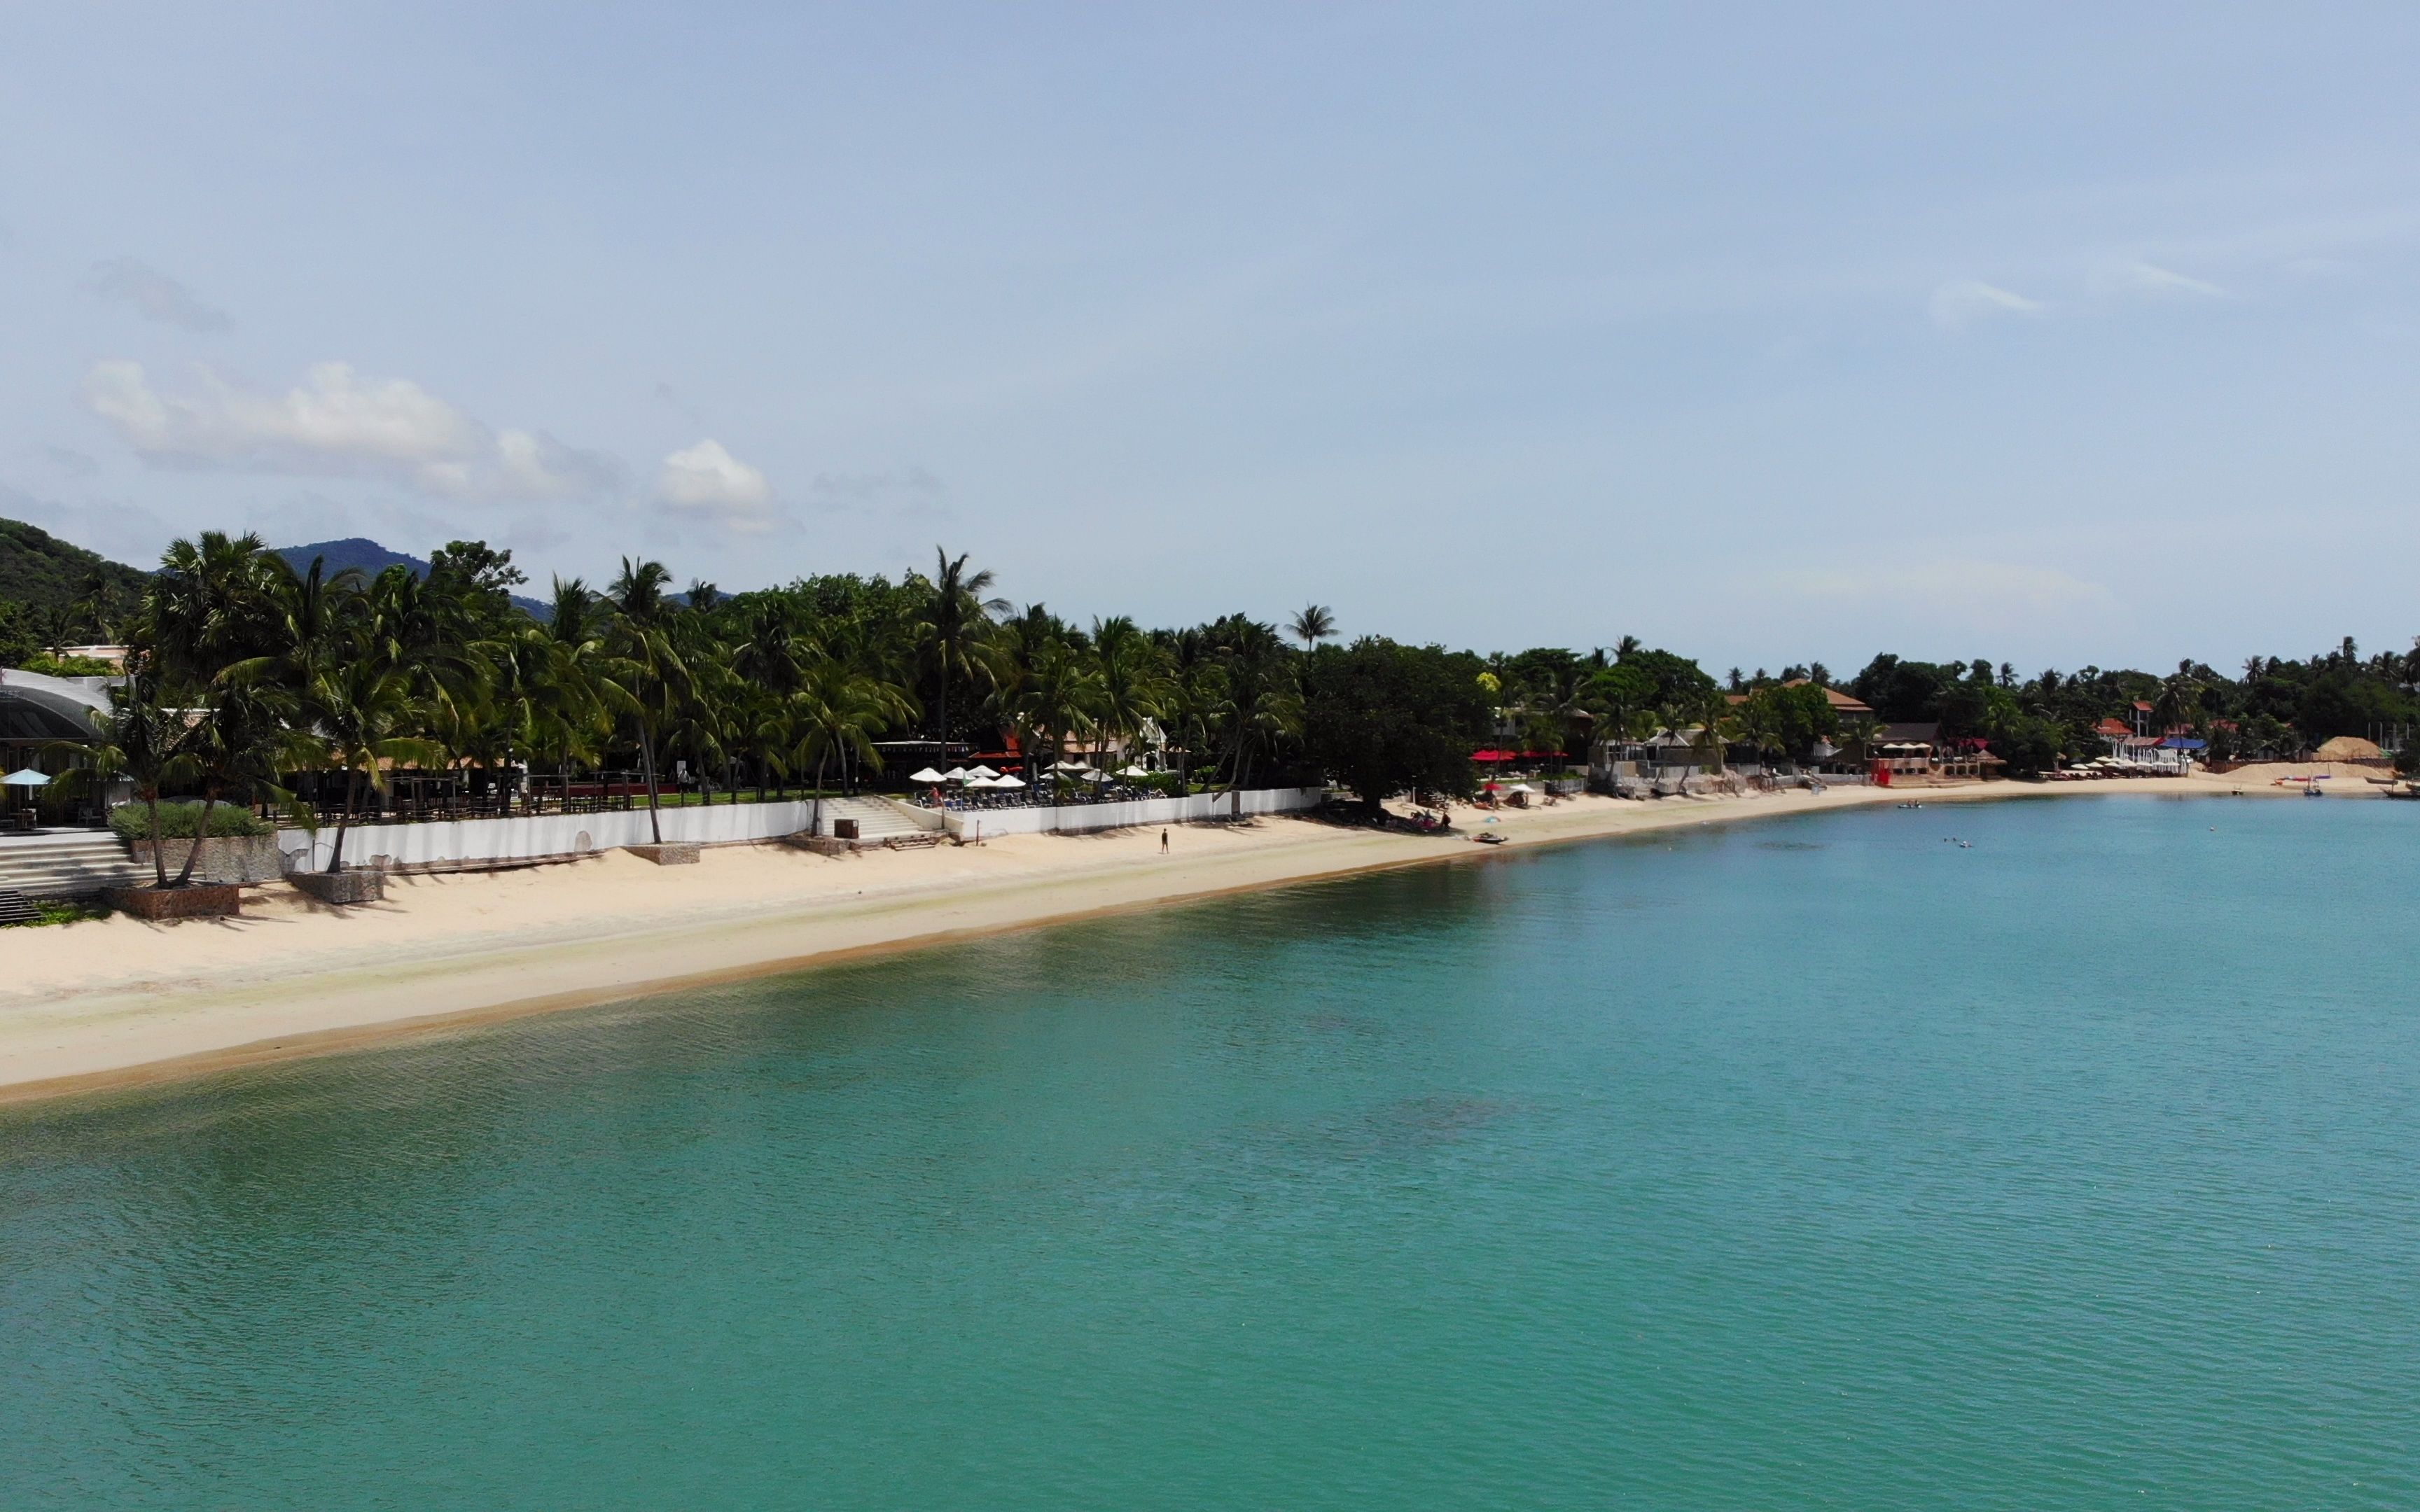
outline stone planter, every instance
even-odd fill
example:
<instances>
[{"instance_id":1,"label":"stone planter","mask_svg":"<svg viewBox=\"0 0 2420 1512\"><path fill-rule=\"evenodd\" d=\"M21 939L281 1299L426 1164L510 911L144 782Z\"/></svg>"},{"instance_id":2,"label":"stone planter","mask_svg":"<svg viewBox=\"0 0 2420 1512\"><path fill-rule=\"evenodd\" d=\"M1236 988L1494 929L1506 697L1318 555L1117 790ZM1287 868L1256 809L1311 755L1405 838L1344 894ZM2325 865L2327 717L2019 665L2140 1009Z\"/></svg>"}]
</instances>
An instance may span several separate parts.
<instances>
[{"instance_id":1,"label":"stone planter","mask_svg":"<svg viewBox=\"0 0 2420 1512\"><path fill-rule=\"evenodd\" d=\"M382 902L385 878L384 872L374 870L357 870L334 872L295 872L287 878L302 892L319 903L336 906L345 906Z\"/></svg>"},{"instance_id":2,"label":"stone planter","mask_svg":"<svg viewBox=\"0 0 2420 1512\"><path fill-rule=\"evenodd\" d=\"M133 887L107 889L102 896L110 905L132 916L151 920L169 920L184 918L231 917L239 915L242 889L231 884L194 885L179 888Z\"/></svg>"},{"instance_id":3,"label":"stone planter","mask_svg":"<svg viewBox=\"0 0 2420 1512\"><path fill-rule=\"evenodd\" d=\"M699 864L700 856L700 845L693 842L666 842L659 844L637 844L624 847L628 852L660 866Z\"/></svg>"},{"instance_id":4,"label":"stone planter","mask_svg":"<svg viewBox=\"0 0 2420 1512\"><path fill-rule=\"evenodd\" d=\"M201 854L194 865L193 882L221 884L258 884L276 880L283 871L274 835L250 837L213 837L201 841ZM164 839L160 845L166 871L172 878L179 872L195 841L183 839ZM146 839L131 842L135 862L148 869L152 860L152 843Z\"/></svg>"}]
</instances>

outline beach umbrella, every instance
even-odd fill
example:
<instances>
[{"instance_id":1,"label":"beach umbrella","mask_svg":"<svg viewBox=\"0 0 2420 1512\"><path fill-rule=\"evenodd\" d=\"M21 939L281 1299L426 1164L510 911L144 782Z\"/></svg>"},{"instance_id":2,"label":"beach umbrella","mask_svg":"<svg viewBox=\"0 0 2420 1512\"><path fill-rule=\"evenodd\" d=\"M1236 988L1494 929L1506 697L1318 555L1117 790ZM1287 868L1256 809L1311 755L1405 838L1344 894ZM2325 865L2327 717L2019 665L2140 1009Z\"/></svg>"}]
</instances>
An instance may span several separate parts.
<instances>
[{"instance_id":1,"label":"beach umbrella","mask_svg":"<svg viewBox=\"0 0 2420 1512\"><path fill-rule=\"evenodd\" d=\"M1082 779L1094 783L1103 783L1111 779L1106 773L1094 770L1088 770L1083 773Z\"/></svg>"},{"instance_id":2,"label":"beach umbrella","mask_svg":"<svg viewBox=\"0 0 2420 1512\"><path fill-rule=\"evenodd\" d=\"M1154 775L1149 771L1137 765L1130 764L1121 769L1117 775L1121 777L1131 779L1139 779L1147 778Z\"/></svg>"},{"instance_id":3,"label":"beach umbrella","mask_svg":"<svg viewBox=\"0 0 2420 1512\"><path fill-rule=\"evenodd\" d=\"M1014 775L1000 777L988 784L997 789L1004 790L1024 788L1027 784Z\"/></svg>"},{"instance_id":4,"label":"beach umbrella","mask_svg":"<svg viewBox=\"0 0 2420 1512\"><path fill-rule=\"evenodd\" d=\"M964 782L970 774L962 767L954 767L942 775L942 780L956 782Z\"/></svg>"},{"instance_id":5,"label":"beach umbrella","mask_svg":"<svg viewBox=\"0 0 2420 1512\"><path fill-rule=\"evenodd\" d=\"M1053 770L1068 774L1081 774L1090 769L1082 763L1063 760L1054 764Z\"/></svg>"},{"instance_id":6,"label":"beach umbrella","mask_svg":"<svg viewBox=\"0 0 2420 1512\"><path fill-rule=\"evenodd\" d=\"M986 765L977 765L966 775L970 778L997 779L1001 774Z\"/></svg>"},{"instance_id":7,"label":"beach umbrella","mask_svg":"<svg viewBox=\"0 0 2420 1512\"><path fill-rule=\"evenodd\" d=\"M944 775L927 766L911 775L908 780L915 783L925 784L937 783L947 779Z\"/></svg>"},{"instance_id":8,"label":"beach umbrella","mask_svg":"<svg viewBox=\"0 0 2420 1512\"><path fill-rule=\"evenodd\" d=\"M47 786L52 778L29 767L8 775L5 779L0 779L0 785L30 787Z\"/></svg>"},{"instance_id":9,"label":"beach umbrella","mask_svg":"<svg viewBox=\"0 0 2420 1512\"><path fill-rule=\"evenodd\" d=\"M971 776L965 779L964 785L970 789L988 789L996 786L995 779L987 777Z\"/></svg>"}]
</instances>

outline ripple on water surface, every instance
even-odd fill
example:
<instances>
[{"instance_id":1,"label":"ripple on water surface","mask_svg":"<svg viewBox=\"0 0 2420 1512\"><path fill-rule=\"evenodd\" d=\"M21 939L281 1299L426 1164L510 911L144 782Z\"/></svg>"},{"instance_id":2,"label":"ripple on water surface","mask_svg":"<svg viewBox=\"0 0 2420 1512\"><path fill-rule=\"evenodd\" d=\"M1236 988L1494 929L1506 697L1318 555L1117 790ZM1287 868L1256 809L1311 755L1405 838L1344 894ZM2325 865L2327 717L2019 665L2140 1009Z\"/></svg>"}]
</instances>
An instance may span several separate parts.
<instances>
[{"instance_id":1,"label":"ripple on water surface","mask_svg":"<svg viewBox=\"0 0 2420 1512\"><path fill-rule=\"evenodd\" d=\"M2419 816L2404 806L2183 803L2129 797L1843 814L1508 856L1186 906L227 1076L166 1092L15 1111L0 1123L0 1504L15 1506L1235 1506L2412 1507L2420 1439L2420 1040L2408 981Z\"/></svg>"}]
</instances>

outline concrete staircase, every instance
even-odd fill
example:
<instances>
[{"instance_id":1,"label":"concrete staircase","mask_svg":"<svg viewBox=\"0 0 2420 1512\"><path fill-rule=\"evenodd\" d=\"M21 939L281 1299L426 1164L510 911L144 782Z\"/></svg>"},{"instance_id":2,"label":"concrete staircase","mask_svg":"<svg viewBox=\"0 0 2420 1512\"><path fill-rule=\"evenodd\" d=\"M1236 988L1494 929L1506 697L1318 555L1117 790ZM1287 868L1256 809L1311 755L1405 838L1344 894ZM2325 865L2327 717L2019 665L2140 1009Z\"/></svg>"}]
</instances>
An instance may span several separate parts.
<instances>
[{"instance_id":1,"label":"concrete staircase","mask_svg":"<svg viewBox=\"0 0 2420 1512\"><path fill-rule=\"evenodd\" d=\"M871 841L893 836L918 835L927 833L893 804L878 798L826 798L823 804L823 828L830 834L834 819L852 818L859 822L861 839Z\"/></svg>"},{"instance_id":2,"label":"concrete staircase","mask_svg":"<svg viewBox=\"0 0 2420 1512\"><path fill-rule=\"evenodd\" d=\"M126 843L108 831L67 831L26 837L0 838L0 888L23 893L29 898L74 898L94 896L106 888L137 885L151 880L151 871L134 861Z\"/></svg>"},{"instance_id":3,"label":"concrete staircase","mask_svg":"<svg viewBox=\"0 0 2420 1512\"><path fill-rule=\"evenodd\" d=\"M879 798L827 798L823 805L823 828L830 835L834 819L851 818L859 822L859 843L863 846L881 845L895 849L938 844L945 838L940 831L924 829L894 804Z\"/></svg>"}]
</instances>

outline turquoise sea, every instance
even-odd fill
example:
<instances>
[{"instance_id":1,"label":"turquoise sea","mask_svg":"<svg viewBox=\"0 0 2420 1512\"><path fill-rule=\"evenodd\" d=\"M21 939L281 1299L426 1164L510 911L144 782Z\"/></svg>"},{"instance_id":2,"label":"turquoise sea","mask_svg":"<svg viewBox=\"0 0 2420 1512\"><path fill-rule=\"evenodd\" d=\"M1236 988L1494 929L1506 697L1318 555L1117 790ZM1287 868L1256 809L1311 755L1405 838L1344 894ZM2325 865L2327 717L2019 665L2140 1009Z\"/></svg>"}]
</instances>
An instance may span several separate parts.
<instances>
[{"instance_id":1,"label":"turquoise sea","mask_svg":"<svg viewBox=\"0 0 2420 1512\"><path fill-rule=\"evenodd\" d=\"M1189 905L237 1074L171 1090L0 1115L0 1505L143 1507L2412 1508L2420 1504L2420 806L2124 797L1850 812L1516 855Z\"/></svg>"}]
</instances>

